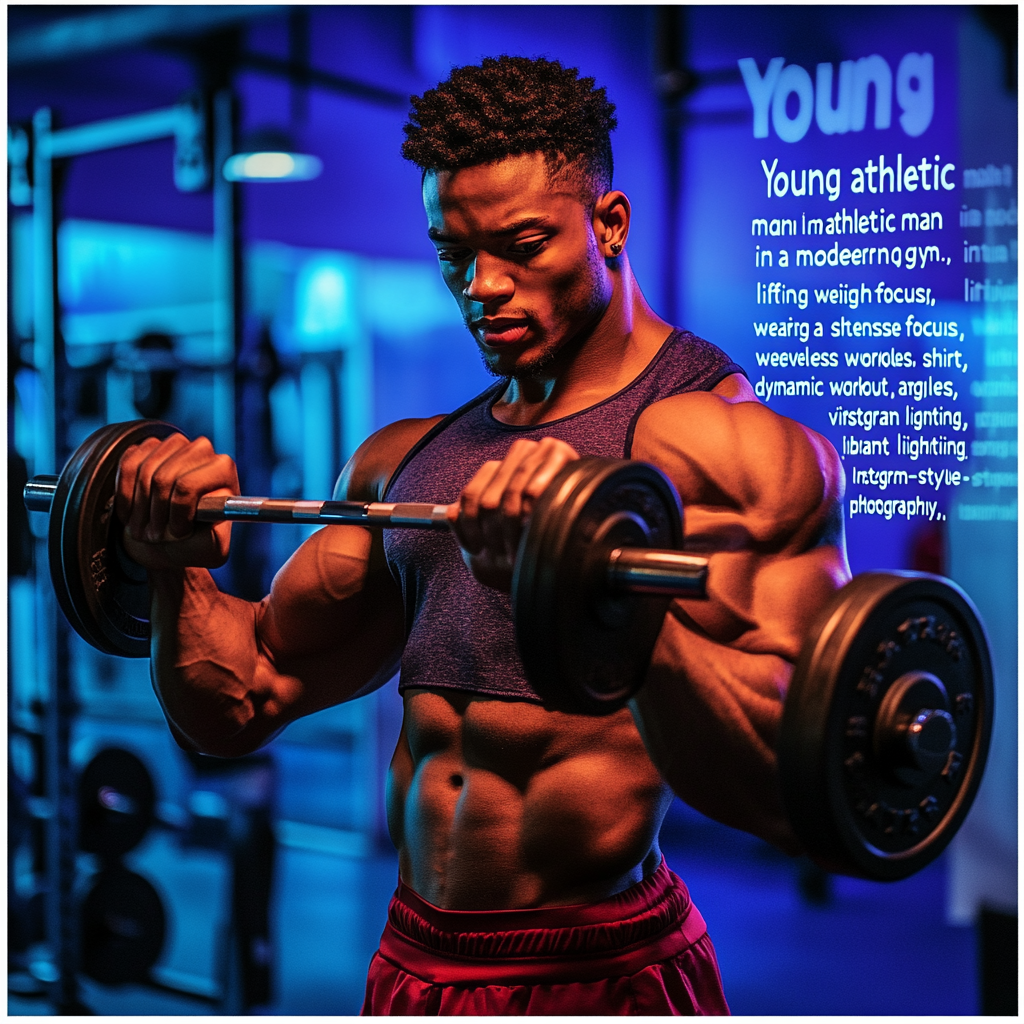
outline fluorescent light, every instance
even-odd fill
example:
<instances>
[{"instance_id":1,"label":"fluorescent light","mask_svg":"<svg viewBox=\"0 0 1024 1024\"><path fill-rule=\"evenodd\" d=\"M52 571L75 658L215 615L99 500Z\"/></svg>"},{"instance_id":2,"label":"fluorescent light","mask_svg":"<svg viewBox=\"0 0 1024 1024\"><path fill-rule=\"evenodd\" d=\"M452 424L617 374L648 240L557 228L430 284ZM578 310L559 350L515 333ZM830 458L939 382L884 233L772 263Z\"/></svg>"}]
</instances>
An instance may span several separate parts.
<instances>
[{"instance_id":1,"label":"fluorescent light","mask_svg":"<svg viewBox=\"0 0 1024 1024\"><path fill-rule=\"evenodd\" d=\"M312 155L274 151L262 151L234 154L225 162L223 172L225 178L230 181L255 181L264 182L310 180L319 176L322 170L322 161L317 157Z\"/></svg>"}]
</instances>

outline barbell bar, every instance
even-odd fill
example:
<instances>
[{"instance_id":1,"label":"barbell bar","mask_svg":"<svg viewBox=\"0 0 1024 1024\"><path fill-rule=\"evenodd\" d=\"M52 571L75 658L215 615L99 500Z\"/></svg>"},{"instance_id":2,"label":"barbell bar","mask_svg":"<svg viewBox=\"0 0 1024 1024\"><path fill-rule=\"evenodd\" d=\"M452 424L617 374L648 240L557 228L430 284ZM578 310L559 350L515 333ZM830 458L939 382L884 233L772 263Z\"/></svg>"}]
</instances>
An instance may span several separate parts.
<instances>
[{"instance_id":1,"label":"barbell bar","mask_svg":"<svg viewBox=\"0 0 1024 1024\"><path fill-rule=\"evenodd\" d=\"M313 525L357 525L367 527L448 530L448 505L426 503L364 503L340 500L299 500L244 496L203 496L198 501L195 520L202 523L239 522L283 523ZM674 550L635 548L613 548L608 555L607 582L613 589L641 593L699 598L706 596L707 558ZM24 489L24 502L29 511L50 513L59 477L54 475L40 475L29 480Z\"/></svg>"},{"instance_id":2,"label":"barbell bar","mask_svg":"<svg viewBox=\"0 0 1024 1024\"><path fill-rule=\"evenodd\" d=\"M824 604L796 664L785 703L777 751L782 798L794 830L814 859L829 870L880 880L904 879L935 859L952 838L969 810L984 769L992 729L993 691L991 659L983 628L970 599L953 582L924 573L872 573L858 575ZM666 613L673 597L707 597L708 559L683 552L683 512L678 493L662 471L644 462L584 458L564 466L537 502L521 539L512 582L511 607L516 643L527 678L548 707L573 713L608 714L622 708L643 684ZM147 572L126 556L113 506L118 463L127 448L150 437L164 438L177 429L156 420L103 426L79 446L58 478L36 476L24 489L28 508L49 513L48 545L50 572L59 603L73 627L85 640L106 653L142 657L149 654L149 593ZM447 505L290 501L269 498L207 497L200 500L199 521L338 523L400 528L447 529Z\"/></svg>"}]
</instances>

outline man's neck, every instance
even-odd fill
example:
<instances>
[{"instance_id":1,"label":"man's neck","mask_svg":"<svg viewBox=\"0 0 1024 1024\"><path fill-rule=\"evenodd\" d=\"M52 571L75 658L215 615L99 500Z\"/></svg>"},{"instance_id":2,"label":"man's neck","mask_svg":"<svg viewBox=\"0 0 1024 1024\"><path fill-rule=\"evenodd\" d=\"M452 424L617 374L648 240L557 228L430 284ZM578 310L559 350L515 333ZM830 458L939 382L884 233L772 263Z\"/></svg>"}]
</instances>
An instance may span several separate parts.
<instances>
[{"instance_id":1,"label":"man's neck","mask_svg":"<svg viewBox=\"0 0 1024 1024\"><path fill-rule=\"evenodd\" d=\"M616 272L611 299L594 325L584 329L579 339L569 342L550 364L535 374L521 379L513 378L505 392L492 408L497 420L511 425L528 426L556 420L594 406L622 390L642 373L671 332L672 327L654 313L642 295L627 260L623 257L621 269Z\"/></svg>"}]
</instances>

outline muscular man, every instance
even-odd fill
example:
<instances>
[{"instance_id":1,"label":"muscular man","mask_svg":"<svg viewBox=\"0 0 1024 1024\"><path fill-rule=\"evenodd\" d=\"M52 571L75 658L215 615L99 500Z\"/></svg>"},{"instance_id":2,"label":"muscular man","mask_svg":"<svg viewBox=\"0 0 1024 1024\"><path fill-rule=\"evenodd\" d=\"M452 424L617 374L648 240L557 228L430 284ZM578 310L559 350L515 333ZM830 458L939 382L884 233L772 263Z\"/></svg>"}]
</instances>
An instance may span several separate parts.
<instances>
[{"instance_id":1,"label":"muscular man","mask_svg":"<svg viewBox=\"0 0 1024 1024\"><path fill-rule=\"evenodd\" d=\"M375 1013L727 1013L713 947L683 884L663 863L657 835L673 790L706 814L796 851L780 805L773 752L786 687L811 615L848 576L840 515L843 472L825 440L758 404L744 375L719 349L661 320L644 300L627 259L630 201L611 185L613 108L594 82L552 61L505 57L462 69L415 101L403 154L421 167L428 228L443 276L496 384L450 416L397 422L367 439L344 469L335 494L352 499L450 503L451 534L328 526L309 539L277 574L270 595L256 605L219 593L205 569L227 558L230 525L195 525L196 500L205 493L238 493L234 464L203 440L149 440L124 455L116 496L130 554L149 568L152 585L152 677L171 728L181 746L230 758L256 749L297 718L368 692L400 670L405 719L388 777L388 823L399 854L400 880L379 951L370 966L365 1011ZM687 510L687 547L710 553L710 601L675 601L662 630L646 686L631 708L601 719L548 710L527 682L514 646L508 593L517 541L533 503L560 468L581 455L642 458L658 463L675 482Z\"/></svg>"}]
</instances>

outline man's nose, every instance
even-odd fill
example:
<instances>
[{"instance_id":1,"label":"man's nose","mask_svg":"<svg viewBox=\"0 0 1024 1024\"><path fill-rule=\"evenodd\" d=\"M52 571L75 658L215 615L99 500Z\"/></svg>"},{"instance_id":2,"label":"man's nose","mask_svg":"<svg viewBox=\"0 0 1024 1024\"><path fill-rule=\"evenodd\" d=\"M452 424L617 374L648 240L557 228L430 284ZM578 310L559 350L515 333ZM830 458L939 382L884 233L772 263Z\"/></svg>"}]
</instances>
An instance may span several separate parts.
<instances>
[{"instance_id":1,"label":"man's nose","mask_svg":"<svg viewBox=\"0 0 1024 1024\"><path fill-rule=\"evenodd\" d=\"M462 293L468 300L488 306L498 302L508 302L515 292L514 284L501 262L487 255L478 253L473 263L471 276Z\"/></svg>"}]
</instances>

